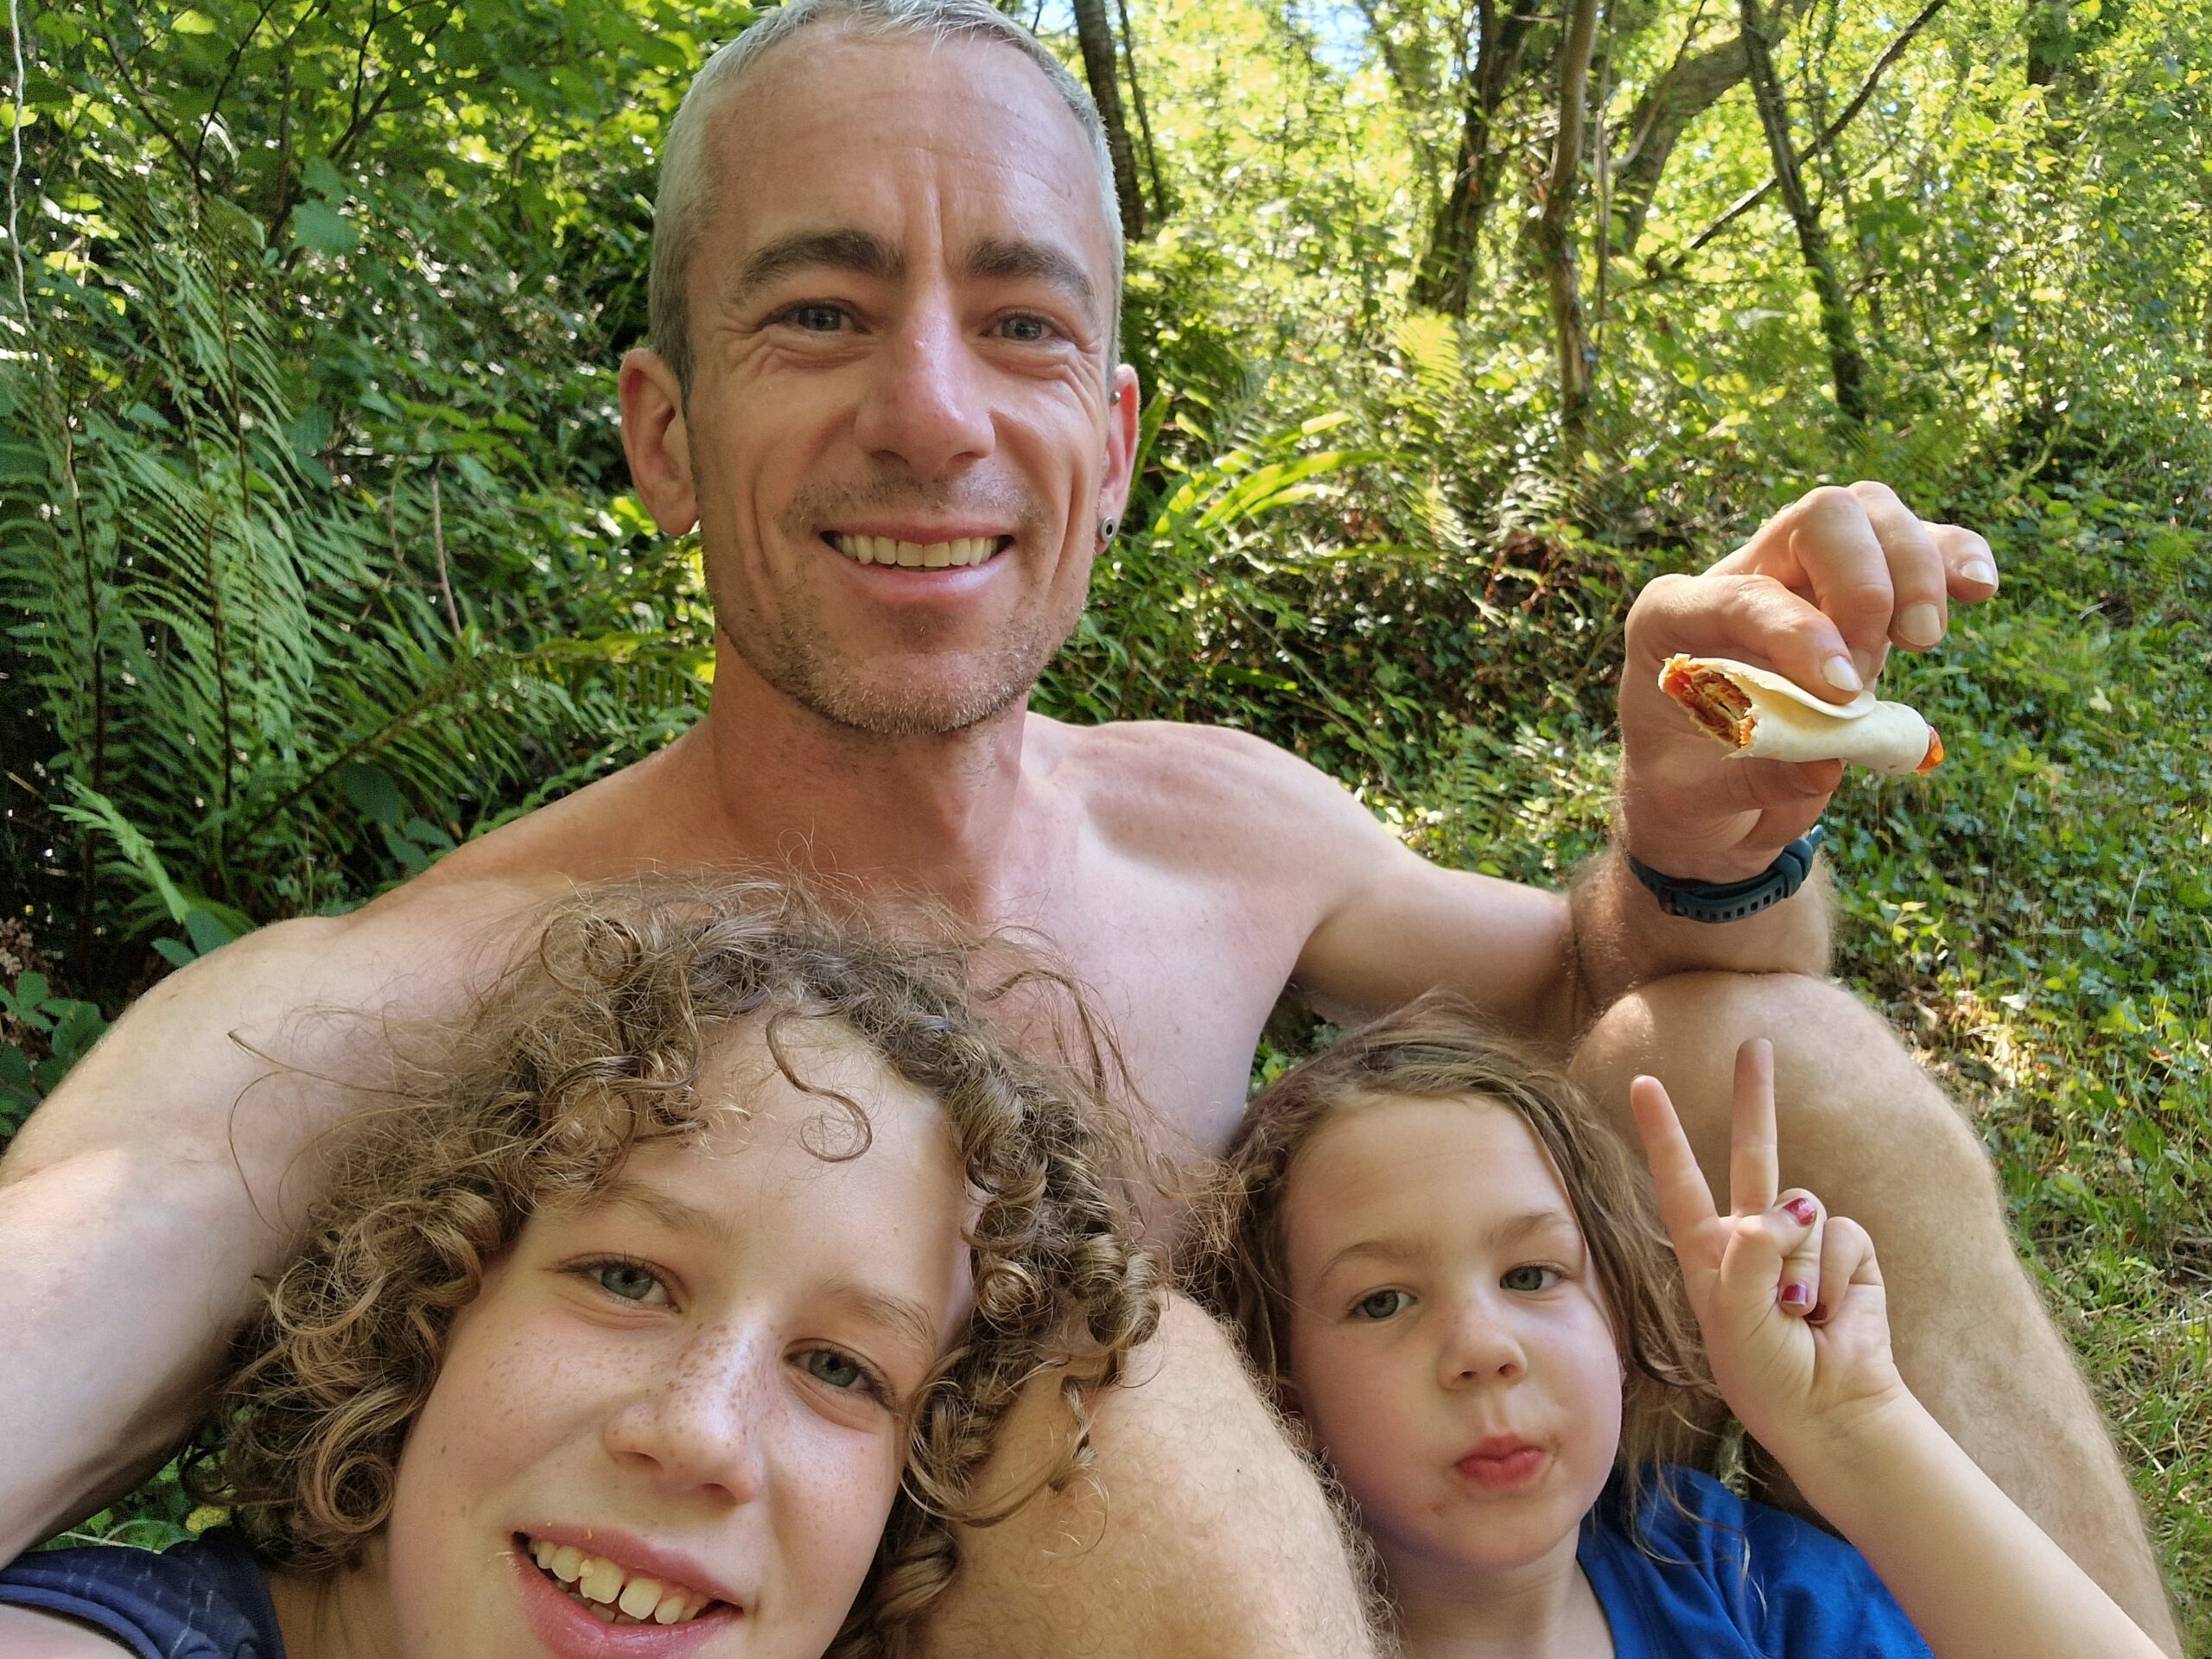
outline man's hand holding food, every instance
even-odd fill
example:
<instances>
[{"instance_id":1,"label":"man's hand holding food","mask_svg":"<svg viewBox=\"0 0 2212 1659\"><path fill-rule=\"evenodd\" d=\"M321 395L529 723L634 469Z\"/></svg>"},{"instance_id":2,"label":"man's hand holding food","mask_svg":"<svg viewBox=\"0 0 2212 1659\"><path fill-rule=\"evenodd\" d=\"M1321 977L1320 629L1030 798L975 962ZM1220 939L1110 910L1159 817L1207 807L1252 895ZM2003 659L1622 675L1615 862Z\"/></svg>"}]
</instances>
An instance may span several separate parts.
<instances>
[{"instance_id":1,"label":"man's hand holding food","mask_svg":"<svg viewBox=\"0 0 2212 1659\"><path fill-rule=\"evenodd\" d=\"M1842 776L1843 762L1736 757L1660 688L1662 667L1670 658L1721 658L1773 670L1822 704L1845 709L1873 688L1891 647L1929 651L1945 636L1950 602L1979 603L1995 594L1999 573L1986 541L1968 529L1920 520L1885 485L1863 483L1817 488L1770 519L1749 542L1700 574L1662 576L1646 586L1629 613L1620 698L1622 742L1620 825L1629 853L1642 864L1683 880L1724 884L1758 875L1818 820Z\"/></svg>"}]
</instances>

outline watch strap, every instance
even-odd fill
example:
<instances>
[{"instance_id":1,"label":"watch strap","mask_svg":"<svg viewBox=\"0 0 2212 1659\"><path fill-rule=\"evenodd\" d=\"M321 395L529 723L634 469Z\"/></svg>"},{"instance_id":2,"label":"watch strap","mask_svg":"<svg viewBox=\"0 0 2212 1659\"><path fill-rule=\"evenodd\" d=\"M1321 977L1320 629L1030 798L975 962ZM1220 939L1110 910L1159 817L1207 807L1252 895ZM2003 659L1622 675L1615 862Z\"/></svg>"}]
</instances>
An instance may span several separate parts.
<instances>
[{"instance_id":1,"label":"watch strap","mask_svg":"<svg viewBox=\"0 0 2212 1659\"><path fill-rule=\"evenodd\" d=\"M1826 836L1824 827L1815 823L1805 835L1789 842L1764 872L1729 884L1707 884L1669 876L1653 869L1624 852L1629 868L1668 913L1695 922L1722 923L1744 919L1795 895L1807 878Z\"/></svg>"}]
</instances>

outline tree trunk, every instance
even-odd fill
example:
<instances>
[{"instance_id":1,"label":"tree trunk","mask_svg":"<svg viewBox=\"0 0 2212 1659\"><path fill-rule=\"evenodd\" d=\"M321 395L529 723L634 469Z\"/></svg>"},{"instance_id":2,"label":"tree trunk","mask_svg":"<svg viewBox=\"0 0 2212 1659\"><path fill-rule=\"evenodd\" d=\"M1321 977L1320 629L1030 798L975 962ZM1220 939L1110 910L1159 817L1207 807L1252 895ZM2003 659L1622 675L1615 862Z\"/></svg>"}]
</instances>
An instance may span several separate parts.
<instances>
[{"instance_id":1,"label":"tree trunk","mask_svg":"<svg viewBox=\"0 0 2212 1659\"><path fill-rule=\"evenodd\" d=\"M1120 99L1113 34L1103 0L1072 0L1077 35L1090 89L1107 135L1125 240L1134 241L1144 236L1147 225L1146 207Z\"/></svg>"},{"instance_id":2,"label":"tree trunk","mask_svg":"<svg viewBox=\"0 0 2212 1659\"><path fill-rule=\"evenodd\" d=\"M1146 169L1152 187L1151 210L1154 221L1164 220L1172 215L1174 207L1162 175L1134 54L1134 36L1126 0L1118 0L1123 65L1128 79L1131 99L1143 145Z\"/></svg>"},{"instance_id":3,"label":"tree trunk","mask_svg":"<svg viewBox=\"0 0 2212 1659\"><path fill-rule=\"evenodd\" d=\"M1596 31L1599 0L1574 0L1560 54L1558 133L1536 237L1550 298L1561 394L1561 455L1564 469L1576 466L1584 449L1591 382L1590 354L1580 298L1576 251L1571 228L1573 204L1579 193L1589 73Z\"/></svg>"},{"instance_id":4,"label":"tree trunk","mask_svg":"<svg viewBox=\"0 0 2212 1659\"><path fill-rule=\"evenodd\" d=\"M1694 54L1685 52L1645 92L1629 114L1624 128L1630 135L1615 174L1614 216L1621 226L1615 252L1623 258L1632 257L1671 151L1687 126L1743 79L1746 71L1744 45L1739 36ZM1808 8L1810 0L1782 0L1774 11L1778 33L1786 33Z\"/></svg>"},{"instance_id":5,"label":"tree trunk","mask_svg":"<svg viewBox=\"0 0 2212 1659\"><path fill-rule=\"evenodd\" d=\"M1515 10L1500 21L1491 0L1478 0L1477 60L1469 78L1460 142L1451 180L1431 228L1427 247L1415 275L1411 295L1415 304L1463 317L1468 309L1481 233L1495 195L1500 158L1492 145L1496 120L1505 93L1526 50L1531 26L1530 14Z\"/></svg>"},{"instance_id":6,"label":"tree trunk","mask_svg":"<svg viewBox=\"0 0 2212 1659\"><path fill-rule=\"evenodd\" d=\"M1784 93L1771 63L1758 0L1739 0L1747 72L1776 169L1776 182L1795 226L1802 256L1816 292L1839 409L1853 423L1865 423L1867 416L1864 389L1864 367L1849 302L1837 273L1817 213L1805 192L1789 129Z\"/></svg>"}]
</instances>

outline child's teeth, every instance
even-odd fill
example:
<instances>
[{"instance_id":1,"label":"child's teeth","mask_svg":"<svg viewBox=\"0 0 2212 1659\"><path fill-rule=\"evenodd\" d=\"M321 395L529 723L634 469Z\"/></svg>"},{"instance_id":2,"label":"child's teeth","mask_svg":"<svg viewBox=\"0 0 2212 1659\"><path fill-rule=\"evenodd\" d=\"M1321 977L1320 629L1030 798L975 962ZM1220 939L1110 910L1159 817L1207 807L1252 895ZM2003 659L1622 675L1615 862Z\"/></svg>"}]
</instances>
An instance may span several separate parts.
<instances>
[{"instance_id":1,"label":"child's teeth","mask_svg":"<svg viewBox=\"0 0 2212 1659\"><path fill-rule=\"evenodd\" d=\"M542 1569L562 1583L569 1595L602 1621L628 1625L652 1622L666 1626L700 1617L710 1604L710 1599L644 1575L632 1577L616 1562L587 1554L577 1547L527 1539L529 1551Z\"/></svg>"}]
</instances>

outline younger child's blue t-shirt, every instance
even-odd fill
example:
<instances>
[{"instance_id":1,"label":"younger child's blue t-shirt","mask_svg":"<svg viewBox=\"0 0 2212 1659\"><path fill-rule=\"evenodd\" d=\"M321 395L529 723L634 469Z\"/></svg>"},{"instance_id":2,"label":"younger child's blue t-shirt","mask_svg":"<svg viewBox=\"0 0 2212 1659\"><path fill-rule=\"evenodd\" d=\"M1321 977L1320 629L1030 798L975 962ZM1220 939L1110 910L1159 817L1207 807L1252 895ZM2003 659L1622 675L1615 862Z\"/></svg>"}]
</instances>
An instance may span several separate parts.
<instances>
[{"instance_id":1,"label":"younger child's blue t-shirt","mask_svg":"<svg viewBox=\"0 0 2212 1659\"><path fill-rule=\"evenodd\" d=\"M1618 1478L1583 1523L1577 1557L1610 1624L1617 1659L1933 1659L1929 1649L1865 1559L1849 1544L1788 1513L1738 1498L1707 1475L1683 1468L1668 1470L1681 1510L1653 1490L1648 1470L1638 1521L1649 1554L1625 1531L1624 1483Z\"/></svg>"},{"instance_id":2,"label":"younger child's blue t-shirt","mask_svg":"<svg viewBox=\"0 0 2212 1659\"><path fill-rule=\"evenodd\" d=\"M285 1659L275 1611L260 1571L239 1534L219 1529L161 1553L112 1544L27 1554L0 1571L0 1603L67 1617L106 1635L139 1659Z\"/></svg>"}]
</instances>

